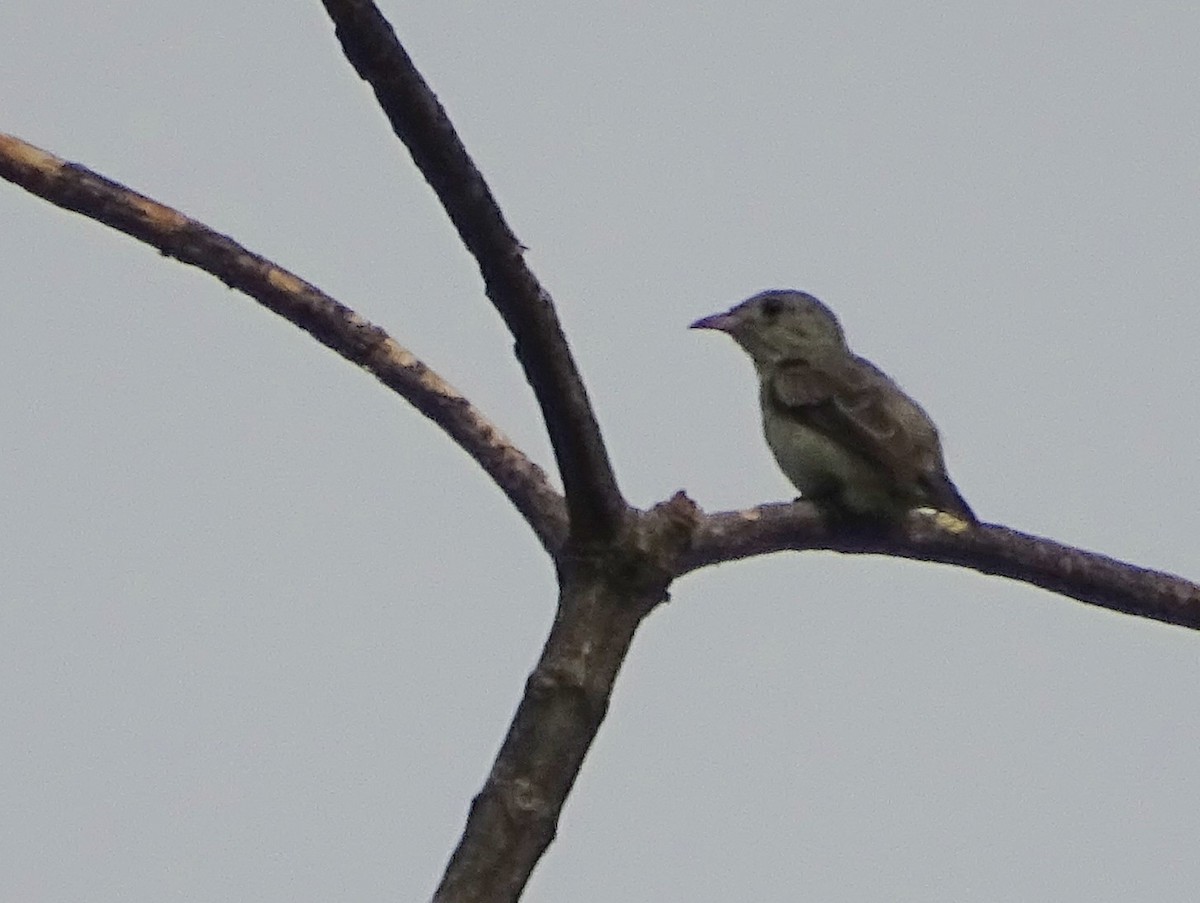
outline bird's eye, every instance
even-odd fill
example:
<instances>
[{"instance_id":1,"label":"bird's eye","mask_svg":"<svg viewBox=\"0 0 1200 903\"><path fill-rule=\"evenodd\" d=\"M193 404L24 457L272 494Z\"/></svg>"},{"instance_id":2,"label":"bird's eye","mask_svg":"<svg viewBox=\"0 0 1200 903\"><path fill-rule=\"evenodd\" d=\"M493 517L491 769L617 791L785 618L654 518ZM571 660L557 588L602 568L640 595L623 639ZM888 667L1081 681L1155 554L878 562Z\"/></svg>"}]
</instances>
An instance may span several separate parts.
<instances>
[{"instance_id":1,"label":"bird's eye","mask_svg":"<svg viewBox=\"0 0 1200 903\"><path fill-rule=\"evenodd\" d=\"M782 302L776 298L770 297L763 300L761 306L761 310L764 317L770 320L774 319L782 312L783 306Z\"/></svg>"}]
</instances>

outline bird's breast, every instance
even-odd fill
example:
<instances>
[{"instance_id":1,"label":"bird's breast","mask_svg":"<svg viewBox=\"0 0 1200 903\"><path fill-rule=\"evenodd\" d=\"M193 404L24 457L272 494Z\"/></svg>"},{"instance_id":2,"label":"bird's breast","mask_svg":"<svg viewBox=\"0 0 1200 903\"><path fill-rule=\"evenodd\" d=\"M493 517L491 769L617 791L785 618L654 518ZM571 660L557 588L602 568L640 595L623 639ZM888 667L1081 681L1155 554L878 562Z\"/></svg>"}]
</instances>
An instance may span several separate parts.
<instances>
[{"instance_id":1,"label":"bird's breast","mask_svg":"<svg viewBox=\"0 0 1200 903\"><path fill-rule=\"evenodd\" d=\"M872 510L886 503L888 493L880 473L857 454L823 433L806 424L791 411L778 409L764 400L763 421L765 438L780 469L804 496L813 497L836 495L851 508L858 510Z\"/></svg>"}]
</instances>

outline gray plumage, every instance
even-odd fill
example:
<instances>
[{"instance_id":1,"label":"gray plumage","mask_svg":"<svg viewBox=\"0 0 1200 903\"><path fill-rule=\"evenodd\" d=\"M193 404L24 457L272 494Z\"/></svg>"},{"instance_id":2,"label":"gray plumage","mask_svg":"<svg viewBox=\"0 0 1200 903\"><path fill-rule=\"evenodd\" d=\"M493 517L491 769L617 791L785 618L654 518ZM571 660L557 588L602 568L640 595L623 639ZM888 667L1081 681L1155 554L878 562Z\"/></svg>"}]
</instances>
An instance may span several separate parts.
<instances>
[{"instance_id":1,"label":"gray plumage","mask_svg":"<svg viewBox=\"0 0 1200 903\"><path fill-rule=\"evenodd\" d=\"M727 332L750 356L758 374L765 437L782 471L806 498L823 502L854 515L895 519L915 507L932 507L974 523L976 518L947 475L938 433L926 412L877 367L850 351L836 316L815 297L799 291L775 290L761 292L726 312L698 320L691 326Z\"/></svg>"}]
</instances>

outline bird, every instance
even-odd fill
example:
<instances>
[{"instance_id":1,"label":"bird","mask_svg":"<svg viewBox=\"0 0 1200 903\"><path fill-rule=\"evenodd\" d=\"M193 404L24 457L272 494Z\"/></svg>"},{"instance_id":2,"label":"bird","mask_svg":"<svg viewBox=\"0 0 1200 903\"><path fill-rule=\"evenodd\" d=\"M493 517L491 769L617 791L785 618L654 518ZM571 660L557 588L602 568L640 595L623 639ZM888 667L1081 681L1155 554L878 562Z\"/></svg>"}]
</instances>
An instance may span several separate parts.
<instances>
[{"instance_id":1,"label":"bird","mask_svg":"<svg viewBox=\"0 0 1200 903\"><path fill-rule=\"evenodd\" d=\"M775 289L760 292L726 311L696 320L690 328L716 330L728 334L749 355L756 369L765 439L779 467L805 498L852 520L897 521L916 508L933 508L973 525L979 522L947 473L938 431L926 411L873 363L851 352L836 314L814 296L803 291Z\"/></svg>"}]
</instances>

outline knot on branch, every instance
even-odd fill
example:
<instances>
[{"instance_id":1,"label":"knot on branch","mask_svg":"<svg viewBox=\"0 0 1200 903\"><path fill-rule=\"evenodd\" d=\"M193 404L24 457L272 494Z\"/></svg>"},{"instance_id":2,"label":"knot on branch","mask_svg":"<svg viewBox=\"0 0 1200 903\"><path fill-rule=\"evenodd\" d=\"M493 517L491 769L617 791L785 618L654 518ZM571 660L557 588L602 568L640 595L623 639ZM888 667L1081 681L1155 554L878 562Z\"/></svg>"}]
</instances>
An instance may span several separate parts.
<instances>
[{"instance_id":1,"label":"knot on branch","mask_svg":"<svg viewBox=\"0 0 1200 903\"><path fill-rule=\"evenodd\" d=\"M559 559L560 579L601 583L619 591L624 598L649 602L650 606L666 600L666 590L670 583L686 570L685 564L695 533L703 518L702 510L682 490L669 499L644 512L638 512L628 519L622 530L612 541L569 546Z\"/></svg>"},{"instance_id":2,"label":"knot on branch","mask_svg":"<svg viewBox=\"0 0 1200 903\"><path fill-rule=\"evenodd\" d=\"M672 580L683 572L682 561L692 546L696 532L704 516L700 507L681 490L675 493L671 498L656 505L639 518L636 531L638 548L653 564L655 568Z\"/></svg>"}]
</instances>

